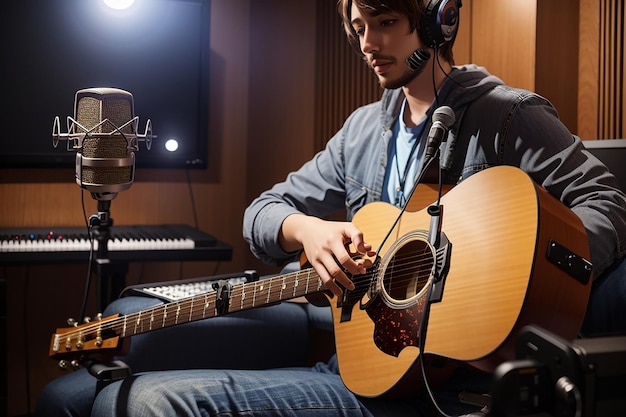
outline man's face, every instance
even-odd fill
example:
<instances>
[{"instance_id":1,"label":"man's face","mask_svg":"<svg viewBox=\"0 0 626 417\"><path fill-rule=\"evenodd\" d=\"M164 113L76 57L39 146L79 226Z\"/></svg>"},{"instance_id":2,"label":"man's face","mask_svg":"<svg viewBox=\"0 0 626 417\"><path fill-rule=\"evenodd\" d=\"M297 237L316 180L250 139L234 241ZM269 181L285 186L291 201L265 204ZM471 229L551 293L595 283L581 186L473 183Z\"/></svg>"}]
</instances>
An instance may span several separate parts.
<instances>
[{"instance_id":1,"label":"man's face","mask_svg":"<svg viewBox=\"0 0 626 417\"><path fill-rule=\"evenodd\" d=\"M416 77L422 70L415 71L409 68L405 61L414 51L422 46L415 32L410 32L408 17L395 13L387 13L376 15L364 13L353 3L351 9L351 23L358 36L361 50L370 66L377 76L382 87L393 89L404 86Z\"/></svg>"}]
</instances>

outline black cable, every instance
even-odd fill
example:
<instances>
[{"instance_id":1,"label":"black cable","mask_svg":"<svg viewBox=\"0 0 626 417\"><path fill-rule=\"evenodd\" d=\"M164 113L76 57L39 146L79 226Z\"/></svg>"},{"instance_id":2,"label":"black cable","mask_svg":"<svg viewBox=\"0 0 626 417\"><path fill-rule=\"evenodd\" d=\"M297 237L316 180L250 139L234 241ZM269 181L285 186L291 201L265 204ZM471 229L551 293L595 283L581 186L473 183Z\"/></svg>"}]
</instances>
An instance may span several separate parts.
<instances>
[{"instance_id":1,"label":"black cable","mask_svg":"<svg viewBox=\"0 0 626 417\"><path fill-rule=\"evenodd\" d=\"M83 220L84 218L86 228L89 229L89 222L87 217L85 203L84 195L84 191L85 190L81 189L81 203L83 215Z\"/></svg>"},{"instance_id":2,"label":"black cable","mask_svg":"<svg viewBox=\"0 0 626 417\"><path fill-rule=\"evenodd\" d=\"M431 281L428 287L427 296L422 317L419 328L419 339L418 348L422 357L420 361L420 366L424 387L430 399L432 404L443 417L454 417L444 412L440 407L434 395L427 378L424 357L423 358L428 322L430 311L430 301L433 286Z\"/></svg>"},{"instance_id":3,"label":"black cable","mask_svg":"<svg viewBox=\"0 0 626 417\"><path fill-rule=\"evenodd\" d=\"M450 73L446 72L441 63L438 56L436 56L436 60L439 67L441 71L442 71L446 78L450 80L459 86L465 89L466 88L465 85L462 84L450 76L451 72Z\"/></svg>"},{"instance_id":4,"label":"black cable","mask_svg":"<svg viewBox=\"0 0 626 417\"><path fill-rule=\"evenodd\" d=\"M434 278L432 279L428 285L428 289L424 305L423 315L418 330L418 348L422 359L420 362L420 366L424 387L433 405L440 414L444 417L453 417L443 411L436 400L427 378L425 365L423 356L424 352L429 318ZM439 206L442 197L443 187L442 169L440 164L439 168L438 193L438 197L436 205ZM437 156L439 155L439 149L431 160L438 160ZM433 256L437 257L436 253ZM437 248L434 248L436 252Z\"/></svg>"},{"instance_id":5,"label":"black cable","mask_svg":"<svg viewBox=\"0 0 626 417\"><path fill-rule=\"evenodd\" d=\"M439 66L441 69L441 65L439 61L438 48L436 45L434 48L434 56L432 64L432 69L431 74L434 94L435 96L435 108L439 107L439 101L438 90L436 85L435 72L435 63L436 61ZM444 73L445 75L445 70Z\"/></svg>"},{"instance_id":6,"label":"black cable","mask_svg":"<svg viewBox=\"0 0 626 417\"><path fill-rule=\"evenodd\" d=\"M192 209L194 221L194 227L199 230L199 226L196 207L194 195L191 181L190 177L189 168L187 168L185 172L186 172L186 176L187 182L190 198Z\"/></svg>"},{"instance_id":7,"label":"black cable","mask_svg":"<svg viewBox=\"0 0 626 417\"><path fill-rule=\"evenodd\" d=\"M426 373L425 361L423 356L424 352L428 323L429 318L433 285L433 280L429 282L422 318L419 325L418 334L418 348L421 356L420 367L424 387L430 399L432 404L443 417L453 417L442 410L437 401L428 380ZM435 107L439 107L439 100L435 77L435 60L446 77L460 85L458 82L450 77L443 68L439 60L437 45L434 49L435 57L433 60L432 80L435 97ZM443 174L441 164L439 164L438 171L438 196L436 204L439 207L443 190ZM439 147L432 158L428 161L426 161L427 165L422 172L425 172L427 167L434 161L439 160L440 152Z\"/></svg>"}]
</instances>

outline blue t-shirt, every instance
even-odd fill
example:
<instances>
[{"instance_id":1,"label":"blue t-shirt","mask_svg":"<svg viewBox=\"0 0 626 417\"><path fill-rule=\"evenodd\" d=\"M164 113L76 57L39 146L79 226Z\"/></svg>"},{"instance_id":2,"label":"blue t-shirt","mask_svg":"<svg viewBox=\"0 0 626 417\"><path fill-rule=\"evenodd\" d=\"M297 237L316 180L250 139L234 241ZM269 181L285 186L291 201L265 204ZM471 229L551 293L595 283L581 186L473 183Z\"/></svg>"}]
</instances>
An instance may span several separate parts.
<instances>
[{"instance_id":1,"label":"blue t-shirt","mask_svg":"<svg viewBox=\"0 0 626 417\"><path fill-rule=\"evenodd\" d=\"M404 122L402 117L406 103L406 99L402 105L397 122L393 127L393 136L389 143L389 161L388 161L383 189L382 201L388 202L402 208L405 205L413 187L417 174L421 168L425 146L423 141L417 142L425 126L426 122L426 117L416 127L408 127Z\"/></svg>"}]
</instances>

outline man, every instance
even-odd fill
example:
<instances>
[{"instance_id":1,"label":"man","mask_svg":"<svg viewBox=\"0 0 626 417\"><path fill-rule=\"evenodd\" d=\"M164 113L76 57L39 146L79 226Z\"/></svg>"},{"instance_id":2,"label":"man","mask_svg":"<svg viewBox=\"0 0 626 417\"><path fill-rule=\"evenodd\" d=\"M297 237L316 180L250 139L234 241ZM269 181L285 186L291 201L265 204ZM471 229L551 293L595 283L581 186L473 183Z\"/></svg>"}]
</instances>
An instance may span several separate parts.
<instances>
[{"instance_id":1,"label":"man","mask_svg":"<svg viewBox=\"0 0 626 417\"><path fill-rule=\"evenodd\" d=\"M436 107L446 104L455 110L457 122L452 129L456 137L457 150L448 180L454 184L483 169L498 165L510 165L522 168L535 181L568 206L581 218L587 230L595 276L600 284L594 293L613 285L613 295L626 296L625 273L602 274L609 267L625 269L622 261L626 252L626 202L614 177L582 148L580 141L572 136L558 119L556 111L546 100L534 94L505 87L500 80L473 66L452 68L451 49L453 38L442 45L431 42L431 58L414 70L404 61L424 49L424 35L418 36L416 28L423 27L415 16L421 16L427 8L418 2L408 1L339 1L348 38L357 45L385 89L381 102L356 110L321 153L282 183L262 195L248 207L244 221L244 234L255 254L268 262L285 261L302 249L329 289L340 295L339 284L349 289L353 287L344 270L352 274L362 273L364 267L351 258L345 244L351 241L361 254L373 249L352 223L328 222L319 219L347 207L349 220L364 204L379 200L401 205L413 185L411 181L419 170L426 144L426 124ZM626 329L625 311L607 290L605 296L592 298L586 326L589 331L601 332ZM615 303L613 312L600 318L596 303ZM424 4L443 3L454 6L453 1L432 1ZM387 164L378 163L381 158L387 157Z\"/></svg>"},{"instance_id":2,"label":"man","mask_svg":"<svg viewBox=\"0 0 626 417\"><path fill-rule=\"evenodd\" d=\"M518 166L556 197L565 203L582 219L588 234L596 282L585 326L589 332L626 329L626 277L626 198L604 166L588 154L560 122L550 104L538 95L505 87L500 80L473 66L454 68L451 49L456 31L459 4L453 0L426 2L407 0L340 0L339 7L349 39L357 46L385 89L382 100L356 110L323 150L284 182L263 193L246 209L243 232L256 257L277 264L291 261L302 251L331 293L341 297L342 288L355 289L350 276L365 273L376 250L351 219L364 204L381 200L402 207L411 193L416 176L422 171L431 117L436 108L445 104L454 110L456 123L450 128L457 147L445 181L455 185L481 170L498 165ZM258 371L214 370L150 372L106 386L94 400L93 416L220 415L267 415L422 416L436 415L435 407L425 393L391 399L359 397L347 389L340 378L336 358L312 368L287 368ZM457 414L477 409L460 404L457 395L463 388L486 393L489 380L484 375L460 371L435 392L445 412ZM323 221L324 217L346 208L347 222ZM355 258L348 248L348 243L364 257ZM44 396L50 399L55 391L52 387Z\"/></svg>"}]
</instances>

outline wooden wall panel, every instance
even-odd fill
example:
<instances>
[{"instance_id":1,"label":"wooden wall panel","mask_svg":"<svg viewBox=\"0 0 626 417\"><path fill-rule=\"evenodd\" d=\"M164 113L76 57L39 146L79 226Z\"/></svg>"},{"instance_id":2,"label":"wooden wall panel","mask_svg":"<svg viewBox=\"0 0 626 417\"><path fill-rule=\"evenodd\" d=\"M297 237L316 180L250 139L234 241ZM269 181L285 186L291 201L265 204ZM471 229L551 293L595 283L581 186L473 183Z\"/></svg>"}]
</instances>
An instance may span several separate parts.
<instances>
[{"instance_id":1,"label":"wooden wall panel","mask_svg":"<svg viewBox=\"0 0 626 417\"><path fill-rule=\"evenodd\" d=\"M623 131L624 70L624 7L623 2L614 0L605 0L600 2L600 12L599 16L600 26L600 41L599 78L598 82L600 86L598 138L615 138L622 137Z\"/></svg>"},{"instance_id":2,"label":"wooden wall panel","mask_svg":"<svg viewBox=\"0 0 626 417\"><path fill-rule=\"evenodd\" d=\"M455 65L460 65L472 63L472 37L473 29L472 12L473 8L472 4L474 0L463 0L460 10L460 19L458 31L453 50L454 55Z\"/></svg>"},{"instance_id":3,"label":"wooden wall panel","mask_svg":"<svg viewBox=\"0 0 626 417\"><path fill-rule=\"evenodd\" d=\"M355 109L364 104L378 100L382 91L376 77L357 52L350 47L343 29L342 22L336 6L337 0L317 1L316 44L315 53L316 57L315 108L315 124L314 128L315 150L321 150L331 137L342 125L347 116Z\"/></svg>"},{"instance_id":4,"label":"wooden wall panel","mask_svg":"<svg viewBox=\"0 0 626 417\"><path fill-rule=\"evenodd\" d=\"M579 26L579 9L578 0L570 0L563 2L537 1L536 27L535 80L534 91L550 100L557 110L562 121L573 133L577 133L577 99L579 50L578 46Z\"/></svg>"},{"instance_id":5,"label":"wooden wall panel","mask_svg":"<svg viewBox=\"0 0 626 417\"><path fill-rule=\"evenodd\" d=\"M599 113L599 70L600 50L599 46L600 38L600 3L596 0L580 0L580 6L579 35L578 39L579 49L578 80L578 91L577 104L578 108L577 131L582 139L594 139L598 137Z\"/></svg>"},{"instance_id":6,"label":"wooden wall panel","mask_svg":"<svg viewBox=\"0 0 626 417\"><path fill-rule=\"evenodd\" d=\"M247 144L246 165L239 168L246 173L244 188L246 196L245 208L249 202L274 184L285 179L288 173L298 168L314 154L315 111L314 92L315 87L316 31L316 1L265 0L250 2L251 19L249 30L249 72L248 107L240 112L241 122L246 122L248 126ZM246 269L255 269L261 273L276 273L279 269L256 260L245 244L243 251ZM242 210L238 217L237 231L241 235Z\"/></svg>"},{"instance_id":7,"label":"wooden wall panel","mask_svg":"<svg viewBox=\"0 0 626 417\"><path fill-rule=\"evenodd\" d=\"M580 48L578 92L578 116L579 134L584 139L623 138L626 133L626 93L624 82L626 76L625 31L625 8L622 0L580 0L580 31L579 42Z\"/></svg>"},{"instance_id":8,"label":"wooden wall panel","mask_svg":"<svg viewBox=\"0 0 626 417\"><path fill-rule=\"evenodd\" d=\"M499 77L506 83L512 86L531 90L535 89L535 71L536 7L536 2L527 0L474 0L472 4L471 15L472 19L471 28L471 61L476 64L484 66L493 74Z\"/></svg>"}]
</instances>

